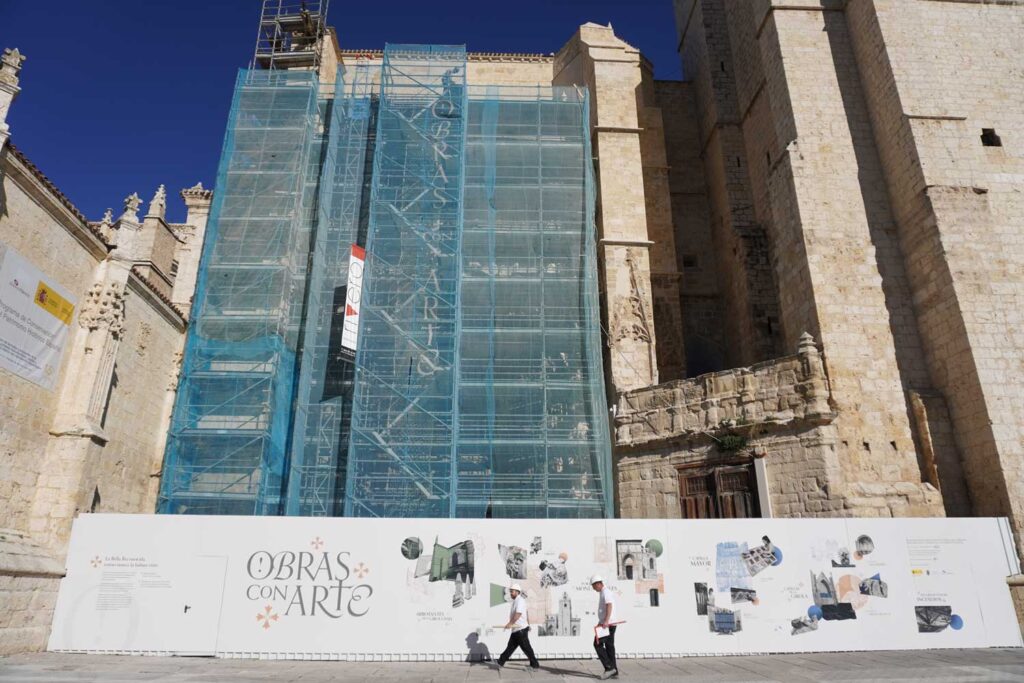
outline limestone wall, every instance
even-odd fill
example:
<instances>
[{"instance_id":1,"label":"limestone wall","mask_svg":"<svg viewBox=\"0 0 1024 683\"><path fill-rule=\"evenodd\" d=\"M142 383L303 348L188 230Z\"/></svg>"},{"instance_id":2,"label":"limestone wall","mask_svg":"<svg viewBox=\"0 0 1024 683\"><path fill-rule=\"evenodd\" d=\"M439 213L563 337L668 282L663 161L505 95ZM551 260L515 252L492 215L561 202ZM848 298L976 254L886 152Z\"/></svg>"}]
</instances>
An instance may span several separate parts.
<instances>
[{"instance_id":1,"label":"limestone wall","mask_svg":"<svg viewBox=\"0 0 1024 683\"><path fill-rule=\"evenodd\" d=\"M778 293L764 224L755 213L750 178L750 165L757 162L748 155L744 117L736 93L736 69L731 48L727 7L719 0L676 0L676 10L684 74L693 84L699 128L699 154L703 161L710 203L710 223L713 230L715 266L724 308L721 352L726 366L748 365L781 355Z\"/></svg>"},{"instance_id":2,"label":"limestone wall","mask_svg":"<svg viewBox=\"0 0 1024 683\"><path fill-rule=\"evenodd\" d=\"M661 112L671 205L671 217L674 234L675 259L679 272L679 291L683 332L686 376L693 376L724 369L724 312L717 273L708 197L700 151L700 139L695 108L694 88L691 83L675 81L654 81L654 99Z\"/></svg>"},{"instance_id":3,"label":"limestone wall","mask_svg":"<svg viewBox=\"0 0 1024 683\"><path fill-rule=\"evenodd\" d=\"M78 298L56 388L46 390L0 369L0 500L0 604L0 655L41 648L45 643L72 522L77 515L94 511L152 512L184 334L184 316L171 304L167 279L154 284L144 276L155 259L168 265L171 252L143 248L136 238L138 198L130 196L120 222L90 224L24 156L9 147L0 156L0 239ZM115 241L125 235L124 251Z\"/></svg>"},{"instance_id":4,"label":"limestone wall","mask_svg":"<svg viewBox=\"0 0 1024 683\"><path fill-rule=\"evenodd\" d=\"M857 516L881 517L930 515L942 497L933 486L904 482L846 482L841 468L839 434L828 381L818 353L810 337L804 337L798 354L745 368L730 370L624 393L616 405L615 429L620 516L625 517L680 517L679 467L692 464L711 465L763 458L773 517ZM744 444L739 450L723 447L725 434L742 438Z\"/></svg>"},{"instance_id":5,"label":"limestone wall","mask_svg":"<svg viewBox=\"0 0 1024 683\"><path fill-rule=\"evenodd\" d=\"M642 120L645 115L642 62L639 50L616 37L612 28L589 23L584 25L555 56L553 85L588 87L591 97L591 131L596 170L598 255L603 304L602 319L605 325L608 345L607 372L611 392L657 384L659 375L655 313L652 286L652 229L663 232L667 217L665 213L665 184L660 177L650 188L658 194L651 199L661 212L649 223L645 166L650 170L658 163L644 157ZM665 321L678 330L678 316ZM663 289L674 284L662 281Z\"/></svg>"},{"instance_id":6,"label":"limestone wall","mask_svg":"<svg viewBox=\"0 0 1024 683\"><path fill-rule=\"evenodd\" d=\"M972 505L975 514L1010 515L1020 546L1024 524L1024 346L1024 277L1024 249L1019 235L1024 213L1024 104L1024 4L1017 2L991 3L968 0L960 2L869 0L850 4L846 12L858 66L864 80L873 127L905 257L929 377L934 385L940 413L947 407L955 443L948 450L957 450L969 490L959 496L960 506ZM984 129L992 129L1002 146L986 146L981 138Z\"/></svg>"},{"instance_id":7,"label":"limestone wall","mask_svg":"<svg viewBox=\"0 0 1024 683\"><path fill-rule=\"evenodd\" d=\"M725 324L742 356L749 356L753 305L760 287L755 263L769 264L777 291L779 335L789 349L806 329L820 338L836 411L836 447L843 486L885 499L887 487L904 484L922 490L940 485L949 492L951 512L963 511L968 503L960 478L959 455L941 390L925 360L927 331L919 323L920 298L914 283L916 264L906 258L906 240L901 237L899 210L888 188L886 163L875 135L874 100L893 92L861 63L884 64L891 40L878 41L860 57L851 23L871 2L736 0L677 0L684 71L694 80L711 205L720 269L732 269L735 275L721 279L725 301L735 301L725 314L748 319ZM915 0L888 6L949 5ZM746 280L735 279L743 271L736 257L745 253Z\"/></svg>"},{"instance_id":8,"label":"limestone wall","mask_svg":"<svg viewBox=\"0 0 1024 683\"><path fill-rule=\"evenodd\" d=\"M97 493L100 499L99 510L126 512L151 512L156 509L151 484L159 479L166 439L168 395L176 390L178 371L184 340L182 321L171 317L164 306L156 304L148 287L133 278L129 283L125 312L125 324L115 367L116 379L109 394L105 427L109 441L94 461L80 487L81 494L87 497Z\"/></svg>"},{"instance_id":9,"label":"limestone wall","mask_svg":"<svg viewBox=\"0 0 1024 683\"><path fill-rule=\"evenodd\" d=\"M843 416L837 424L843 444L840 462L849 481L921 481L905 387L927 387L904 266L895 233L895 228L843 12L825 10L815 1L816 11L777 7L765 18L760 39L771 117L778 138L786 145L786 154L769 181L779 193L773 207L776 234L800 250L778 249L778 273L803 270L807 279L802 284L781 281L790 296L813 299L814 309L783 299L783 326L788 342L802 326L820 333L835 397Z\"/></svg>"},{"instance_id":10,"label":"limestone wall","mask_svg":"<svg viewBox=\"0 0 1024 683\"><path fill-rule=\"evenodd\" d=\"M81 229L76 218L51 197L39 180L8 151L0 161L0 179L3 185L2 206L0 210L0 240L14 249L63 287L80 297L92 286L94 269L108 250L98 237ZM35 385L0 368L0 501L0 528L28 532L29 517L42 455L45 449L56 408L58 393ZM69 366L69 354L65 352L58 380L58 387L74 369Z\"/></svg>"}]
</instances>

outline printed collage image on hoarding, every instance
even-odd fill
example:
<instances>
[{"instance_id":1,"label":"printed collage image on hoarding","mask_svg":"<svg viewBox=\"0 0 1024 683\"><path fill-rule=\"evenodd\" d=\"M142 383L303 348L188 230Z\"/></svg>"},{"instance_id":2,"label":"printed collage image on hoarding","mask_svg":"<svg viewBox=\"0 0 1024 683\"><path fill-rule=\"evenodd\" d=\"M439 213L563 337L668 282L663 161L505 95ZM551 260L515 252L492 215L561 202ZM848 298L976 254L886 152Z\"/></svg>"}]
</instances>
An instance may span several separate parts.
<instances>
[{"instance_id":1,"label":"printed collage image on hoarding","mask_svg":"<svg viewBox=\"0 0 1024 683\"><path fill-rule=\"evenodd\" d=\"M1005 577L1014 571L1004 519L919 520L535 521L526 524L512 520L400 520L89 515L77 521L49 648L56 650L200 652L230 656L284 656L472 659L504 649L511 583L521 583L539 656L591 657L598 597L588 582L596 572L616 595L617 646L623 656L1014 646L1021 640Z\"/></svg>"}]
</instances>

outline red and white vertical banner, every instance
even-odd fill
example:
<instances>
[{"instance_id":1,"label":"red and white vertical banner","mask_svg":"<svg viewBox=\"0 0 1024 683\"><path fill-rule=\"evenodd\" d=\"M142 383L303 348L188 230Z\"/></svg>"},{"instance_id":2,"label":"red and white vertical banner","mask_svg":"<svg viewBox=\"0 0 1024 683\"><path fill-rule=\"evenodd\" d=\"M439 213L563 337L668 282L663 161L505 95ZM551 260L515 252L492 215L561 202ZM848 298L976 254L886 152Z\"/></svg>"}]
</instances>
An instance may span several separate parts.
<instances>
[{"instance_id":1,"label":"red and white vertical banner","mask_svg":"<svg viewBox=\"0 0 1024 683\"><path fill-rule=\"evenodd\" d=\"M353 243L351 248L345 306L345 310L341 343L342 347L354 352L357 347L359 327L359 315L365 264L365 249Z\"/></svg>"}]
</instances>

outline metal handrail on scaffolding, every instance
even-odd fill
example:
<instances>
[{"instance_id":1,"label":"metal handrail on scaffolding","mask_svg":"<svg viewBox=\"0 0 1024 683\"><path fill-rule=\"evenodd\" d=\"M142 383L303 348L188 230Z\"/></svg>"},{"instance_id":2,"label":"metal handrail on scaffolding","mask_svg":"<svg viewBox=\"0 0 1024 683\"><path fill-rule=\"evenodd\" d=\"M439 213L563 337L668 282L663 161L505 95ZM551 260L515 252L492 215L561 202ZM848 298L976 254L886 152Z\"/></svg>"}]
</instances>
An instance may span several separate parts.
<instances>
[{"instance_id":1,"label":"metal handrail on scaffolding","mask_svg":"<svg viewBox=\"0 0 1024 683\"><path fill-rule=\"evenodd\" d=\"M282 69L310 68L317 71L320 64L326 27L326 18L329 0L263 0L256 46L250 68Z\"/></svg>"}]
</instances>

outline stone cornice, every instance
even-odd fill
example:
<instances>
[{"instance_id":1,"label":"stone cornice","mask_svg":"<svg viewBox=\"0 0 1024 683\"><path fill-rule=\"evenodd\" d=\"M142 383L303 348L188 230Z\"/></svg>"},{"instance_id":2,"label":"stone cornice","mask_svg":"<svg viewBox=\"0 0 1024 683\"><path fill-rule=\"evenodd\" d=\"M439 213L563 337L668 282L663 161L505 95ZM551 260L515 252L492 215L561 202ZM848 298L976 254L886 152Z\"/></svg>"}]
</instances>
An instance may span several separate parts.
<instances>
[{"instance_id":1,"label":"stone cornice","mask_svg":"<svg viewBox=\"0 0 1024 683\"><path fill-rule=\"evenodd\" d=\"M554 54L530 53L479 52L467 52L467 61L474 62L508 62L551 63L554 59ZM384 50L378 49L351 49L347 48L339 50L339 55L343 58L356 58L363 56L372 59L382 59Z\"/></svg>"},{"instance_id":2,"label":"stone cornice","mask_svg":"<svg viewBox=\"0 0 1024 683\"><path fill-rule=\"evenodd\" d=\"M8 141L5 152L0 159L4 169L4 175L16 182L88 250L98 260L105 258L112 245L107 242L98 228L90 223L71 201L16 147Z\"/></svg>"},{"instance_id":3,"label":"stone cornice","mask_svg":"<svg viewBox=\"0 0 1024 683\"><path fill-rule=\"evenodd\" d=\"M180 309L174 304L170 298L158 290L147 278L134 268L132 268L128 282L132 292L138 295L148 303L179 331L184 331L186 326L186 318Z\"/></svg>"},{"instance_id":4,"label":"stone cornice","mask_svg":"<svg viewBox=\"0 0 1024 683\"><path fill-rule=\"evenodd\" d=\"M617 448L630 448L666 442L684 441L716 433L726 433L736 429L789 428L798 424L827 424L836 417L831 405L829 383L813 338L805 334L801 339L797 354L742 368L738 368L619 393L614 421Z\"/></svg>"}]
</instances>

